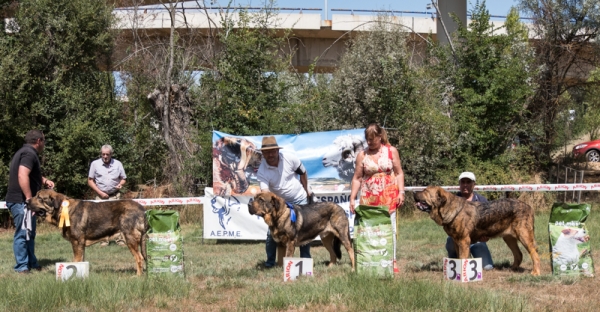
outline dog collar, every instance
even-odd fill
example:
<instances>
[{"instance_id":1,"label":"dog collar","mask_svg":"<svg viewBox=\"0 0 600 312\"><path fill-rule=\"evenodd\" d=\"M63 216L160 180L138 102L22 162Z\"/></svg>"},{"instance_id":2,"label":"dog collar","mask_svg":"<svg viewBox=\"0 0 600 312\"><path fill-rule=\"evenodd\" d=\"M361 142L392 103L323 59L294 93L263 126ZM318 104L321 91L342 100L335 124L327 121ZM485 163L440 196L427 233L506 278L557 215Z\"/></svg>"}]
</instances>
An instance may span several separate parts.
<instances>
[{"instance_id":1,"label":"dog collar","mask_svg":"<svg viewBox=\"0 0 600 312\"><path fill-rule=\"evenodd\" d=\"M296 214L293 205L287 202L286 201L286 205L290 210L290 214L291 214L290 218L292 223L295 223L296 221Z\"/></svg>"}]
</instances>

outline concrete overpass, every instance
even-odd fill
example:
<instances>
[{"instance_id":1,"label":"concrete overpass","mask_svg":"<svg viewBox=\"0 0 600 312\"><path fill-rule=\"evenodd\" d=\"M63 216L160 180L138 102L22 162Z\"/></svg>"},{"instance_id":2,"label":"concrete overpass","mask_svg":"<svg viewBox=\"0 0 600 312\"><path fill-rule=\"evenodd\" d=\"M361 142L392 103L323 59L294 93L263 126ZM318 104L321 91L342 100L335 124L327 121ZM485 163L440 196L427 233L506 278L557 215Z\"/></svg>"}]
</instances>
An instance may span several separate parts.
<instances>
[{"instance_id":1,"label":"concrete overpass","mask_svg":"<svg viewBox=\"0 0 600 312\"><path fill-rule=\"evenodd\" d=\"M286 29L291 31L290 49L295 50L292 66L304 73L315 60L317 61L315 70L322 72L330 72L335 69L341 56L345 51L347 39L360 32L369 31L379 17L375 14L382 12L368 10L373 15L360 15L354 13L360 13L364 14L366 10L340 10L332 9L331 20L322 20L321 9L287 9L283 8L273 19L270 27L276 30L277 34L282 35ZM133 44L133 33L143 34L144 38L168 38L171 25L170 13L165 9L156 9L136 10L128 9L116 9L114 13L119 20L117 28L123 31L124 39L117 47L114 64L125 57L124 52ZM401 26L410 36L418 51L424 51L426 42L422 39L432 34L432 40L446 40L441 21L433 11L413 12L391 11L390 22ZM175 26L181 35L192 32L196 34L208 34L210 29L221 29L220 21L226 16L234 20L239 20L238 11L225 11L214 8L208 9L188 9L183 10L178 9L175 18ZM495 26L502 26L504 21L494 21ZM464 11L466 21L466 1Z\"/></svg>"}]
</instances>

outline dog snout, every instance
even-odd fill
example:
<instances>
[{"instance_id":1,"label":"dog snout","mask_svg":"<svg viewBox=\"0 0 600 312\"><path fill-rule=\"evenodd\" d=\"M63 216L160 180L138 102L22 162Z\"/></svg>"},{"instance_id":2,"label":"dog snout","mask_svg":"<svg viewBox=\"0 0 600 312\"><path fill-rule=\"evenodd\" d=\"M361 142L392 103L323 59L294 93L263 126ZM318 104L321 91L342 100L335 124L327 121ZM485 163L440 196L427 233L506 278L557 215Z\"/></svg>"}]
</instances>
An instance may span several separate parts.
<instances>
[{"instance_id":1,"label":"dog snout","mask_svg":"<svg viewBox=\"0 0 600 312\"><path fill-rule=\"evenodd\" d=\"M248 203L248 210L251 215L254 215L255 213L254 209L253 208L253 200L254 202L253 198L251 198Z\"/></svg>"},{"instance_id":2,"label":"dog snout","mask_svg":"<svg viewBox=\"0 0 600 312\"><path fill-rule=\"evenodd\" d=\"M418 196L418 194L419 196L421 192L420 191L417 191L413 192L413 200L414 198L415 202L418 202L419 201Z\"/></svg>"}]
</instances>

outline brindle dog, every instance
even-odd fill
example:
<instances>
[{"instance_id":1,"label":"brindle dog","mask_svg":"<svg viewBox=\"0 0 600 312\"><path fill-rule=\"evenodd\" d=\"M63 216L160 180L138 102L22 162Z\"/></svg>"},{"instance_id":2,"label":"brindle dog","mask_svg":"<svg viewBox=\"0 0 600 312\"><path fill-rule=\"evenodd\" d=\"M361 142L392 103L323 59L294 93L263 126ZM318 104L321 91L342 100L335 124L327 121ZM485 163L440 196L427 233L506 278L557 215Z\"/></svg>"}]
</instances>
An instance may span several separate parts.
<instances>
[{"instance_id":1,"label":"brindle dog","mask_svg":"<svg viewBox=\"0 0 600 312\"><path fill-rule=\"evenodd\" d=\"M488 203L472 202L448 192L439 187L429 186L424 190L413 194L418 209L429 213L430 217L439 225L443 227L448 236L452 237L456 245L459 258L464 259L469 257L469 247L472 242L476 242L482 237L501 237L512 251L514 258L514 262L511 268L516 271L522 262L523 256L516 241L520 241L529 253L533 263L532 275L540 275L540 261L534 235L534 210L528 205L515 199L504 199L493 201Z\"/></svg>"},{"instance_id":2,"label":"brindle dog","mask_svg":"<svg viewBox=\"0 0 600 312\"><path fill-rule=\"evenodd\" d=\"M304 205L293 205L293 210L296 216L296 222L291 221L291 210L286 204L284 200L269 192L264 192L256 195L248 204L249 214L261 216L269 227L273 239L278 243L277 262L279 266L283 265L283 256L292 257L296 246L300 246L311 242L319 234L323 245L330 254L330 261L329 266L335 264L337 259L342 259L340 243L343 244L349 255L353 272L355 268L354 252L351 241L348 218L343 208L336 204L329 202L321 202Z\"/></svg>"},{"instance_id":3,"label":"brindle dog","mask_svg":"<svg viewBox=\"0 0 600 312\"><path fill-rule=\"evenodd\" d=\"M123 233L127 246L135 258L137 267L137 275L141 275L143 271L143 263L146 258L146 234L148 227L144 207L132 200L120 200L95 202L73 199L49 189L41 190L31 200L29 208L42 217L46 216L46 221L58 227L62 208L62 202L68 202L70 226L62 225L62 236L71 243L74 255L73 262L80 262L84 260L85 248L100 241L105 237L115 235L119 232Z\"/></svg>"}]
</instances>

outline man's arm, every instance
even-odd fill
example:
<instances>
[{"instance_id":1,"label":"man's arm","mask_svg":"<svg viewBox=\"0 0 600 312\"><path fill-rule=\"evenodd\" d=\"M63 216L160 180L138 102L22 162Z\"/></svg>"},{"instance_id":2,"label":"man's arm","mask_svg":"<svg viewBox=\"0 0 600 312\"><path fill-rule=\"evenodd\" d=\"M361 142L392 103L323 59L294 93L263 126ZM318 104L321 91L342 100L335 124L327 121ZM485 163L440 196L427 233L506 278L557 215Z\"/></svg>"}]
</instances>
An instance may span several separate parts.
<instances>
[{"instance_id":1,"label":"man's arm","mask_svg":"<svg viewBox=\"0 0 600 312\"><path fill-rule=\"evenodd\" d=\"M22 192L23 192L26 201L28 201L32 196L31 192L29 175L31 171L31 169L26 167L22 165L20 165L18 171L18 182Z\"/></svg>"},{"instance_id":2,"label":"man's arm","mask_svg":"<svg viewBox=\"0 0 600 312\"><path fill-rule=\"evenodd\" d=\"M119 191L126 182L126 175L123 166L121 162L119 162L119 178L122 180L120 180L118 185L115 188Z\"/></svg>"},{"instance_id":3,"label":"man's arm","mask_svg":"<svg viewBox=\"0 0 600 312\"><path fill-rule=\"evenodd\" d=\"M305 170L304 174L300 175L300 181L302 185L306 192L307 196L307 198L310 197L307 181L308 181L308 175L306 171Z\"/></svg>"},{"instance_id":4,"label":"man's arm","mask_svg":"<svg viewBox=\"0 0 600 312\"><path fill-rule=\"evenodd\" d=\"M88 185L97 193L99 197L104 199L109 198L108 194L105 193L100 190L97 186L93 178L88 177Z\"/></svg>"}]
</instances>

